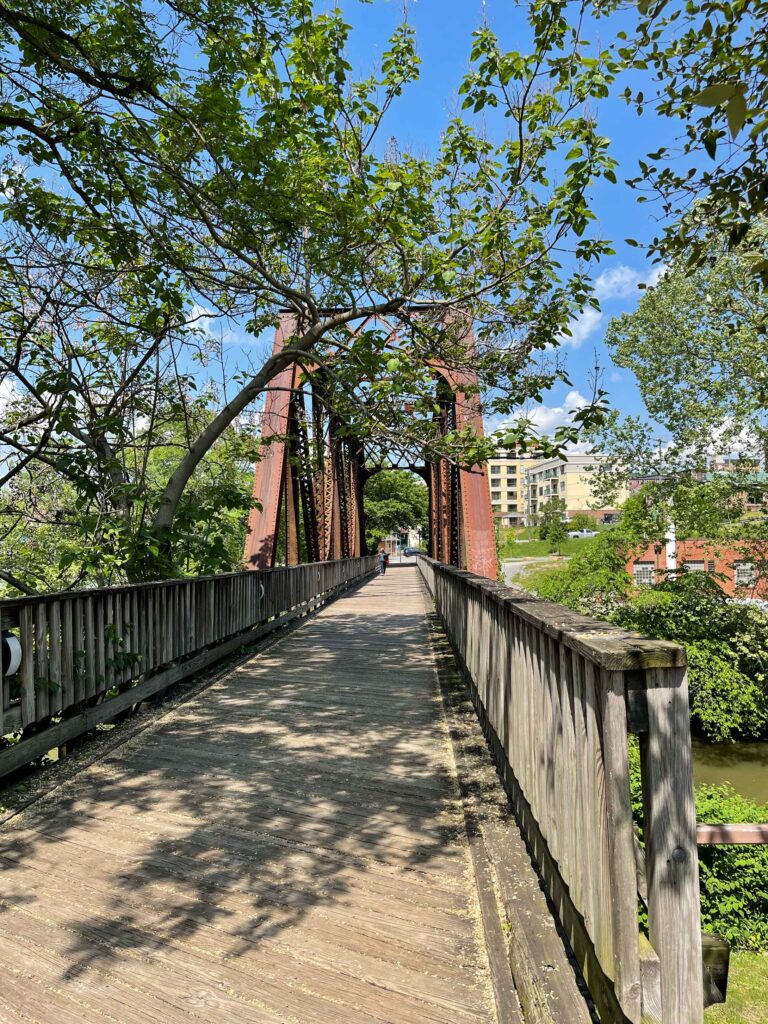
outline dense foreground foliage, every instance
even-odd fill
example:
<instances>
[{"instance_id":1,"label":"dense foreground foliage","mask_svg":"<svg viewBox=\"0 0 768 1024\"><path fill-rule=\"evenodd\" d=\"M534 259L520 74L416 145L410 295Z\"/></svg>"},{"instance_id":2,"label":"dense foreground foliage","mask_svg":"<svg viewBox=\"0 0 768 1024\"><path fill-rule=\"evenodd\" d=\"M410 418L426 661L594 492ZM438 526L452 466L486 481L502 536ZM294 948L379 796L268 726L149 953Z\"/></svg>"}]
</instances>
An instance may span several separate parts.
<instances>
[{"instance_id":1,"label":"dense foreground foliage","mask_svg":"<svg viewBox=\"0 0 768 1024\"><path fill-rule=\"evenodd\" d=\"M732 947L753 950L768 950L768 847L759 846L703 846L699 848L702 924L705 931L720 933ZM747 823L768 821L768 805L759 805L737 794L730 785L703 785L696 788L696 820L703 823ZM638 748L635 742L630 749L630 773L633 809L639 826L642 821L641 779Z\"/></svg>"},{"instance_id":2,"label":"dense foreground foliage","mask_svg":"<svg viewBox=\"0 0 768 1024\"><path fill-rule=\"evenodd\" d=\"M730 602L710 574L687 571L652 588L635 589L625 568L628 546L619 529L607 531L583 547L564 567L556 567L526 577L526 587L542 597L581 612L609 620L652 637L677 641L685 646L689 666L692 724L694 731L715 742L749 738L768 738L768 616L756 608Z\"/></svg>"}]
</instances>

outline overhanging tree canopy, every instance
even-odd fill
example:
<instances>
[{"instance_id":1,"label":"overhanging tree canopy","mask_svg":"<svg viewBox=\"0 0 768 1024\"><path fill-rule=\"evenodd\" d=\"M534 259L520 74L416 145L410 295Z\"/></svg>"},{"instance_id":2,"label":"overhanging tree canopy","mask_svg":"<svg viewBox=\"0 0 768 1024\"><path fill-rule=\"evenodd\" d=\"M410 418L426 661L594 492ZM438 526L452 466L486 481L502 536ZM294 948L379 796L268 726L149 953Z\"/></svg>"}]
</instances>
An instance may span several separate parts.
<instances>
[{"instance_id":1,"label":"overhanging tree canopy","mask_svg":"<svg viewBox=\"0 0 768 1024\"><path fill-rule=\"evenodd\" d=\"M608 248L589 234L588 186L595 178L612 173L612 162L586 103L603 92L598 61L582 56L556 6L532 7L532 52L505 55L487 28L475 34L471 72L462 88L467 108L478 110L493 96L508 105L510 131L494 142L468 118L447 122L439 151L429 160L380 143L388 110L419 72L414 35L406 23L397 28L375 74L355 80L345 55L349 29L340 11L317 15L306 0L219 0L194 4L61 0L0 4L0 40L5 71L0 93L4 228L0 363L5 391L3 480L9 481L43 463L68 479L82 504L119 527L136 551L145 537L168 551L181 496L202 459L290 359L325 368L356 418L358 434L390 436L402 411L398 395L411 395L410 424L427 423L432 415L432 361L449 367L467 357L445 326L453 310L462 308L480 327L473 363L492 410L507 413L551 381L558 370L530 371L530 356L557 338L588 297L587 273L560 269L566 251L584 268ZM212 372L209 324L220 317L256 338L283 307L298 315L301 331L283 353L246 360L222 379ZM183 441L164 486L148 489L144 470L160 427L181 420ZM376 326L352 335L347 326L367 314L386 314L401 326L396 353ZM456 436L442 442L456 460L479 457L473 438ZM546 44L559 41L569 58L548 56Z\"/></svg>"}]
</instances>

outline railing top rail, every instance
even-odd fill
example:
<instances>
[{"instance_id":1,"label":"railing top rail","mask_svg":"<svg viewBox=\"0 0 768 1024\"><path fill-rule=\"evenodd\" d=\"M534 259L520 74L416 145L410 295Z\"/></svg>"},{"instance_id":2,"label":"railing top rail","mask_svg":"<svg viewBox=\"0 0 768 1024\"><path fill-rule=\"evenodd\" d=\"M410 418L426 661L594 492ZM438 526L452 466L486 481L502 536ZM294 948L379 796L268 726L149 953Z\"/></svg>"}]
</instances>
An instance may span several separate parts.
<instances>
[{"instance_id":1,"label":"railing top rail","mask_svg":"<svg viewBox=\"0 0 768 1024\"><path fill-rule=\"evenodd\" d=\"M53 591L37 594L0 599L0 612L15 610L22 606L26 607L53 601L62 601L86 596L90 597L108 593L117 594L167 587L184 583L201 583L257 574L261 576L288 569L297 570L336 564L355 559L341 559L315 562L291 566L282 566L266 569L239 570L234 572L203 576L188 576L131 584L121 584L105 587L98 587L59 591Z\"/></svg>"},{"instance_id":2,"label":"railing top rail","mask_svg":"<svg viewBox=\"0 0 768 1024\"><path fill-rule=\"evenodd\" d=\"M493 581L424 556L418 556L441 572L459 579L469 588L484 592L495 601L509 609L514 615L528 622L600 666L613 671L625 671L652 668L682 667L686 665L685 649L675 642L648 638L634 632L580 614Z\"/></svg>"}]
</instances>

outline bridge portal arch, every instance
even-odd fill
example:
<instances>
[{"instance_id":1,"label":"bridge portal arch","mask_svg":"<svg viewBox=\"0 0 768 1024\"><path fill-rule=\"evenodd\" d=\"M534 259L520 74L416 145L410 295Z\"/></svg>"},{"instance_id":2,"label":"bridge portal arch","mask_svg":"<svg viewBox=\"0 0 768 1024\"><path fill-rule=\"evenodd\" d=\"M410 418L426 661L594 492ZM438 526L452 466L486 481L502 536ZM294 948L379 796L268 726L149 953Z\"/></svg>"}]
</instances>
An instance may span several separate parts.
<instances>
[{"instance_id":1,"label":"bridge portal arch","mask_svg":"<svg viewBox=\"0 0 768 1024\"><path fill-rule=\"evenodd\" d=\"M365 552L363 490L368 474L366 444L354 437L334 408L324 387L322 373L305 374L298 363L292 363L275 377L267 390L262 423L262 442L254 476L253 496L257 503L251 511L244 560L247 569L267 569L282 561L288 564L359 556ZM496 580L498 564L486 466L462 467L447 458L417 460L406 467L424 477L429 493L428 553L435 559ZM469 428L482 438L483 426L476 376L470 368L474 337L471 321L461 324L461 342L470 357L460 374L434 363L437 428L443 433ZM282 313L276 331L272 351L281 352L298 330L293 313Z\"/></svg>"}]
</instances>

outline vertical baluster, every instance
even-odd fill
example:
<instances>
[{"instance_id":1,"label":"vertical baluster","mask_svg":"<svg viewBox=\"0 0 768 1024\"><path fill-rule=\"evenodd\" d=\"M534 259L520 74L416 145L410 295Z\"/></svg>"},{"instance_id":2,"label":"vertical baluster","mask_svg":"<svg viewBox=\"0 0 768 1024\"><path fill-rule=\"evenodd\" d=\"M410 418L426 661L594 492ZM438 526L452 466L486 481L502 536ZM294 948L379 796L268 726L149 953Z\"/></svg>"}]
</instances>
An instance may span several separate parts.
<instances>
[{"instance_id":1,"label":"vertical baluster","mask_svg":"<svg viewBox=\"0 0 768 1024\"><path fill-rule=\"evenodd\" d=\"M118 591L110 595L112 610L113 637L112 658L114 667L112 680L114 684L121 684L124 676L125 650L123 604L122 594Z\"/></svg>"},{"instance_id":2,"label":"vertical baluster","mask_svg":"<svg viewBox=\"0 0 768 1024\"><path fill-rule=\"evenodd\" d=\"M42 601L35 607L35 684L37 696L37 720L47 718L50 712L49 666L48 657L48 618L46 605Z\"/></svg>"},{"instance_id":3,"label":"vertical baluster","mask_svg":"<svg viewBox=\"0 0 768 1024\"><path fill-rule=\"evenodd\" d=\"M36 706L34 640L35 627L33 610L31 606L23 606L20 611L19 622L19 629L21 649L21 686L22 690L21 699L22 727L26 727L37 721L38 713Z\"/></svg>"},{"instance_id":4,"label":"vertical baluster","mask_svg":"<svg viewBox=\"0 0 768 1024\"><path fill-rule=\"evenodd\" d=\"M141 602L142 592L137 588L132 588L129 595L130 605L130 650L133 655L129 669L129 678L136 678L144 673L144 633L141 612Z\"/></svg>"},{"instance_id":5,"label":"vertical baluster","mask_svg":"<svg viewBox=\"0 0 768 1024\"><path fill-rule=\"evenodd\" d=\"M624 1010L631 1019L641 1019L640 969L638 951L637 893L632 813L629 784L627 721L624 672L600 671L602 741L606 795L608 859L614 952L614 981L617 994Z\"/></svg>"},{"instance_id":6,"label":"vertical baluster","mask_svg":"<svg viewBox=\"0 0 768 1024\"><path fill-rule=\"evenodd\" d=\"M701 1024L703 1019L701 930L696 823L692 769L687 669L681 668L646 669L646 698L648 710L648 732L639 736L643 774L644 828L648 897L649 937L661 964L662 1024Z\"/></svg>"},{"instance_id":7,"label":"vertical baluster","mask_svg":"<svg viewBox=\"0 0 768 1024\"><path fill-rule=\"evenodd\" d=\"M62 708L61 663L61 603L56 599L50 603L48 610L49 666L49 711L52 715L58 713Z\"/></svg>"},{"instance_id":8,"label":"vertical baluster","mask_svg":"<svg viewBox=\"0 0 768 1024\"><path fill-rule=\"evenodd\" d=\"M87 700L92 697L98 689L97 677L98 673L97 656L97 630L95 614L94 598L90 595L85 599L84 608L84 649L85 653L83 687L82 697Z\"/></svg>"},{"instance_id":9,"label":"vertical baluster","mask_svg":"<svg viewBox=\"0 0 768 1024\"><path fill-rule=\"evenodd\" d=\"M73 647L74 651L73 662L73 689L72 698L74 704L78 704L84 699L85 667L86 654L85 649L85 599L79 595L73 601Z\"/></svg>"},{"instance_id":10,"label":"vertical baluster","mask_svg":"<svg viewBox=\"0 0 768 1024\"><path fill-rule=\"evenodd\" d=\"M107 660L108 650L105 632L107 619L106 614L106 602L104 593L100 593L94 597L95 659L95 686L94 693L102 693L107 687Z\"/></svg>"},{"instance_id":11,"label":"vertical baluster","mask_svg":"<svg viewBox=\"0 0 768 1024\"><path fill-rule=\"evenodd\" d=\"M106 690L111 689L114 684L115 676L115 653L116 649L115 638L115 610L112 592L106 591L103 597L104 616L105 654L105 681L104 685Z\"/></svg>"},{"instance_id":12,"label":"vertical baluster","mask_svg":"<svg viewBox=\"0 0 768 1024\"><path fill-rule=\"evenodd\" d=\"M195 624L194 615L194 599L193 588L194 584L187 581L184 585L184 602L185 624L184 655L189 655L194 649Z\"/></svg>"},{"instance_id":13,"label":"vertical baluster","mask_svg":"<svg viewBox=\"0 0 768 1024\"><path fill-rule=\"evenodd\" d=\"M61 617L61 687L61 709L67 709L75 703L74 681L75 675L75 654L76 646L74 634L74 610L73 605L77 599L69 599L62 602Z\"/></svg>"},{"instance_id":14,"label":"vertical baluster","mask_svg":"<svg viewBox=\"0 0 768 1024\"><path fill-rule=\"evenodd\" d=\"M145 591L148 659L148 670L154 672L159 664L157 649L159 625L159 596L155 587L148 587Z\"/></svg>"}]
</instances>

